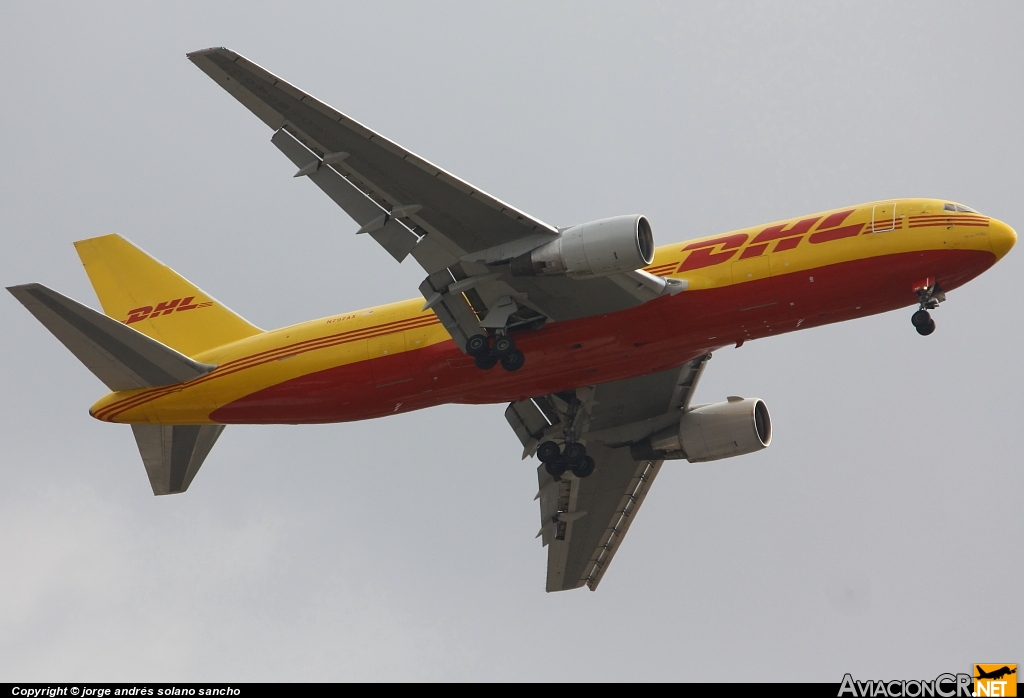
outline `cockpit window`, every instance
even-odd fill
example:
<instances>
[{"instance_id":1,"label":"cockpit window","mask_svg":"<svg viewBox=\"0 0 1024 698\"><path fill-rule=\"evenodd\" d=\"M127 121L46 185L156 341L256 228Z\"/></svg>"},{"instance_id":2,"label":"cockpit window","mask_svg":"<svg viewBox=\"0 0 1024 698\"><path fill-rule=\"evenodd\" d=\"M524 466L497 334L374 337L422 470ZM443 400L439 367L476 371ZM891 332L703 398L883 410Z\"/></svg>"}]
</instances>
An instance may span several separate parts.
<instances>
[{"instance_id":1,"label":"cockpit window","mask_svg":"<svg viewBox=\"0 0 1024 698\"><path fill-rule=\"evenodd\" d=\"M957 204L947 203L943 205L943 210L947 211L960 212L973 213L977 214L978 212L971 208L963 205Z\"/></svg>"}]
</instances>

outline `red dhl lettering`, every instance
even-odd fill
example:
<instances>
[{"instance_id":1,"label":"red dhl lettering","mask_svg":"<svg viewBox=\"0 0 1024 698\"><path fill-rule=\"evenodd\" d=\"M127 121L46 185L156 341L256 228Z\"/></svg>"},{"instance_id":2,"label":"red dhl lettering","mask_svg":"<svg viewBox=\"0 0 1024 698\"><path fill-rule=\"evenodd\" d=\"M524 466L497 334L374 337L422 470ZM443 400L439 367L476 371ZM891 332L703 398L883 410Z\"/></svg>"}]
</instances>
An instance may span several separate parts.
<instances>
[{"instance_id":1,"label":"red dhl lettering","mask_svg":"<svg viewBox=\"0 0 1024 698\"><path fill-rule=\"evenodd\" d=\"M783 224L766 228L754 238L753 243L768 242L780 239L801 236L805 234L821 217L815 217L802 220L794 224L792 228L785 230L786 224Z\"/></svg>"},{"instance_id":2,"label":"red dhl lettering","mask_svg":"<svg viewBox=\"0 0 1024 698\"><path fill-rule=\"evenodd\" d=\"M151 316L151 317L155 317L161 314L161 312L166 315L174 311L174 308L180 303L182 299L173 299L175 300L161 302L157 305Z\"/></svg>"},{"instance_id":3,"label":"red dhl lettering","mask_svg":"<svg viewBox=\"0 0 1024 698\"><path fill-rule=\"evenodd\" d=\"M822 223L819 227L819 229L831 228L838 226L845 221L847 217L853 213L854 209L830 214Z\"/></svg>"},{"instance_id":4,"label":"red dhl lettering","mask_svg":"<svg viewBox=\"0 0 1024 698\"><path fill-rule=\"evenodd\" d=\"M865 224L853 224L851 225L824 231L818 231L809 236L809 241L813 244L818 244L848 237L858 236Z\"/></svg>"},{"instance_id":5,"label":"red dhl lettering","mask_svg":"<svg viewBox=\"0 0 1024 698\"><path fill-rule=\"evenodd\" d=\"M748 234L740 233L692 243L682 249L691 252L675 271L682 272L721 264L733 259L742 248L739 260L763 255L771 243L775 243L773 253L794 249L807 236L810 243L817 244L858 235L864 227L864 223L838 227L855 211L852 209L831 214L822 220L820 216L802 219L787 229L787 223L766 227L754 237L749 246L743 247L749 238ZM817 231L808 237L807 233L820 221Z\"/></svg>"},{"instance_id":6,"label":"red dhl lettering","mask_svg":"<svg viewBox=\"0 0 1024 698\"><path fill-rule=\"evenodd\" d=\"M130 324L147 319L155 318L161 315L167 315L173 312L180 312L210 306L213 302L193 303L195 296L164 301L160 301L155 308L152 306L142 306L138 308L130 310L124 324Z\"/></svg>"},{"instance_id":7,"label":"red dhl lettering","mask_svg":"<svg viewBox=\"0 0 1024 698\"><path fill-rule=\"evenodd\" d=\"M679 272L716 265L724 262L733 257L738 249L748 240L749 236L741 233L693 243L682 249L693 250L678 268ZM720 251L715 253L714 248L720 247Z\"/></svg>"}]
</instances>

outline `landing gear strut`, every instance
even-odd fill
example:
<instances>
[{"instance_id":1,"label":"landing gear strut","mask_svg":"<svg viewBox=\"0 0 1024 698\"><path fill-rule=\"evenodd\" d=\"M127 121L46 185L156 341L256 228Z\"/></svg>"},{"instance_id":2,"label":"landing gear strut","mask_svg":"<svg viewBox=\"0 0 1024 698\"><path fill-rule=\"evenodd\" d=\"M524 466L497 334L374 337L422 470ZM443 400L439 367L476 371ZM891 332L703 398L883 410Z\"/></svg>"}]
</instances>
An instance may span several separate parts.
<instances>
[{"instance_id":1,"label":"landing gear strut","mask_svg":"<svg viewBox=\"0 0 1024 698\"><path fill-rule=\"evenodd\" d=\"M933 279L929 279L915 287L919 302L919 309L911 316L911 321L917 332L923 336L928 336L935 331L936 326L928 311L937 308L940 303L945 300L945 295Z\"/></svg>"},{"instance_id":2,"label":"landing gear strut","mask_svg":"<svg viewBox=\"0 0 1024 698\"><path fill-rule=\"evenodd\" d=\"M538 458L544 463L546 471L554 478L558 479L569 469L577 478L585 478L592 474L596 465L594 459L587 454L585 446L577 442L567 442L562 449L554 441L545 441L538 446L537 453Z\"/></svg>"},{"instance_id":3,"label":"landing gear strut","mask_svg":"<svg viewBox=\"0 0 1024 698\"><path fill-rule=\"evenodd\" d=\"M511 372L517 370L522 367L525 361L525 355L516 348L515 340L500 330L492 345L487 335L477 334L469 338L466 345L466 353L473 357L477 367L482 370L488 370L500 362L504 369Z\"/></svg>"}]
</instances>

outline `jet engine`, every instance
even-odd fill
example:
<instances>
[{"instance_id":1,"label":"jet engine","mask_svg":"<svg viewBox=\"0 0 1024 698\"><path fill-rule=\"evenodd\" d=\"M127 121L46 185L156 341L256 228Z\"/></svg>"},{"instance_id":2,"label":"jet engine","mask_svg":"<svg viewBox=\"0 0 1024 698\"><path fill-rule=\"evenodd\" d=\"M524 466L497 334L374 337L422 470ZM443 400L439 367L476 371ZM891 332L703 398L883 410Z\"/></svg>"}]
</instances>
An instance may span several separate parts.
<instances>
[{"instance_id":1,"label":"jet engine","mask_svg":"<svg viewBox=\"0 0 1024 698\"><path fill-rule=\"evenodd\" d=\"M690 463L710 461L754 452L766 448L771 442L771 423L769 413L763 401L756 398L730 397L727 402L701 406L684 413L677 425L666 428L630 446L631 455L637 460L670 459L687 459Z\"/></svg>"},{"instance_id":2,"label":"jet engine","mask_svg":"<svg viewBox=\"0 0 1024 698\"><path fill-rule=\"evenodd\" d=\"M653 261L655 247L650 224L643 215L626 215L596 221L575 226L562 232L558 238L511 260L511 271L514 276L562 275L576 278L596 277L631 271L647 266Z\"/></svg>"}]
</instances>

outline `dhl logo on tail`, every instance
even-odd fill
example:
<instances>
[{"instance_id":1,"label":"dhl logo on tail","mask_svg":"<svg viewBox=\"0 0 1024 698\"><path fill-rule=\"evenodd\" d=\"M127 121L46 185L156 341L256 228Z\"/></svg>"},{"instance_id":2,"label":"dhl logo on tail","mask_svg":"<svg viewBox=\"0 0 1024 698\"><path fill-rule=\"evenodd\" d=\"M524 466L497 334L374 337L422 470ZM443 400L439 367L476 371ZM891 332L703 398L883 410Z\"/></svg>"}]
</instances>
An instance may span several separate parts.
<instances>
[{"instance_id":1,"label":"dhl logo on tail","mask_svg":"<svg viewBox=\"0 0 1024 698\"><path fill-rule=\"evenodd\" d=\"M168 315L175 311L180 312L211 306L213 302L208 302L193 304L194 296L159 302L155 308L152 306L144 306L130 310L128 318L124 322L124 324L130 324L147 319L155 318L161 315Z\"/></svg>"}]
</instances>

